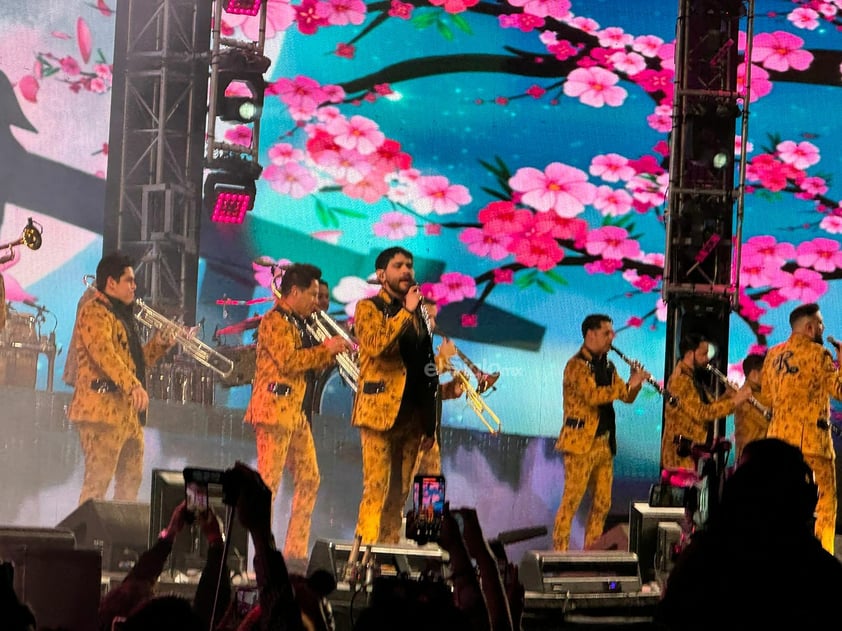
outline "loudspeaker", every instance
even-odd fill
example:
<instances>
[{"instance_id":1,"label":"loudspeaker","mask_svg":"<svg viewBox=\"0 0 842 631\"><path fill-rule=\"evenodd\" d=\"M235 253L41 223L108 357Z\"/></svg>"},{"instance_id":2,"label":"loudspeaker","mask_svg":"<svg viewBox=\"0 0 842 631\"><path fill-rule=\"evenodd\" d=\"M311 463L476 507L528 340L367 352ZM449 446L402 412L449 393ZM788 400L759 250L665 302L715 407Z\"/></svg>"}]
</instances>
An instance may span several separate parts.
<instances>
[{"instance_id":1,"label":"loudspeaker","mask_svg":"<svg viewBox=\"0 0 842 631\"><path fill-rule=\"evenodd\" d=\"M12 526L10 527L0 527L0 558L5 558L7 551L23 548L27 550L46 549L74 549L76 544L74 533L68 528L49 528Z\"/></svg>"},{"instance_id":2,"label":"loudspeaker","mask_svg":"<svg viewBox=\"0 0 842 631\"><path fill-rule=\"evenodd\" d=\"M566 594L595 594L638 593L642 588L637 555L626 551L612 550L601 551L593 550L578 550L574 551L526 551L519 567L519 578L527 591Z\"/></svg>"},{"instance_id":3,"label":"loudspeaker","mask_svg":"<svg viewBox=\"0 0 842 631\"><path fill-rule=\"evenodd\" d=\"M78 550L62 548L42 548L23 545L5 552L4 559L14 565L13 586L19 600L29 606L33 613L39 628L53 628L68 631L90 631L97 628L97 616L101 587L101 557L98 550Z\"/></svg>"},{"instance_id":4,"label":"loudspeaker","mask_svg":"<svg viewBox=\"0 0 842 631\"><path fill-rule=\"evenodd\" d=\"M429 572L442 576L442 567L447 563L442 551L437 545L431 544L421 546L413 544L407 545L376 544L371 547L370 556L372 561L379 569L380 576L396 576L403 575L416 579ZM345 582L345 570L353 545L353 541L337 541L326 539L317 539L313 546L307 569L307 576L318 569L326 570L332 574L338 584ZM361 562L366 552L366 546L361 546L357 560Z\"/></svg>"},{"instance_id":5,"label":"loudspeaker","mask_svg":"<svg viewBox=\"0 0 842 631\"><path fill-rule=\"evenodd\" d=\"M684 519L685 512L683 508L670 508L658 506L651 506L646 502L632 502L631 509L629 513L629 551L637 553L637 557L640 561L640 573L644 581L648 582L655 579L655 555L658 545L658 524L663 521L678 523Z\"/></svg>"},{"instance_id":6,"label":"loudspeaker","mask_svg":"<svg viewBox=\"0 0 842 631\"><path fill-rule=\"evenodd\" d=\"M100 550L102 558L102 569L106 571L125 572L132 568L141 554L147 550L149 522L149 504L132 502L95 500L91 499L85 502L59 523L57 527L70 529L75 535L77 548Z\"/></svg>"}]
</instances>

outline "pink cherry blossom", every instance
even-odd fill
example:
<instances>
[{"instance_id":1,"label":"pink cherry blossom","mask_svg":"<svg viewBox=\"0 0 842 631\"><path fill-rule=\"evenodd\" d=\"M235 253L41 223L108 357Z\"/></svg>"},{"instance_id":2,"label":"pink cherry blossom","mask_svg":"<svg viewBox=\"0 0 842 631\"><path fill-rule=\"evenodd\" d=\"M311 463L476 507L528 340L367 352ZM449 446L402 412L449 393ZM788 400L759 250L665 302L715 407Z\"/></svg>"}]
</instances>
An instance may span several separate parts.
<instances>
[{"instance_id":1,"label":"pink cherry blossom","mask_svg":"<svg viewBox=\"0 0 842 631\"><path fill-rule=\"evenodd\" d=\"M568 25L582 31L587 34L594 35L599 30L600 26L594 19L582 16L573 16L568 18L564 20Z\"/></svg>"},{"instance_id":2,"label":"pink cherry blossom","mask_svg":"<svg viewBox=\"0 0 842 631\"><path fill-rule=\"evenodd\" d=\"M458 237L461 242L467 245L468 250L477 256L489 258L493 260L501 260L509 255L508 245L511 241L511 237L506 234L500 233L489 233L479 228L469 227L462 231Z\"/></svg>"},{"instance_id":3,"label":"pink cherry blossom","mask_svg":"<svg viewBox=\"0 0 842 631\"><path fill-rule=\"evenodd\" d=\"M302 198L315 191L318 182L307 169L295 162L289 162L282 165L269 164L262 172L262 178L266 180L274 190L296 199Z\"/></svg>"},{"instance_id":4,"label":"pink cherry blossom","mask_svg":"<svg viewBox=\"0 0 842 631\"><path fill-rule=\"evenodd\" d=\"M304 152L300 149L296 148L292 145L288 143L277 143L268 149L268 153L271 163L278 165L280 165L290 161L301 161L304 157Z\"/></svg>"},{"instance_id":5,"label":"pink cherry blossom","mask_svg":"<svg viewBox=\"0 0 842 631\"><path fill-rule=\"evenodd\" d=\"M647 116L646 120L650 127L655 130L664 133L671 131L673 125L672 116L672 105L657 105L655 108L654 113Z\"/></svg>"},{"instance_id":6,"label":"pink cherry blossom","mask_svg":"<svg viewBox=\"0 0 842 631\"><path fill-rule=\"evenodd\" d=\"M37 97L40 86L38 81L33 75L25 75L17 82L17 87L20 92L22 97L26 100L33 103L37 102Z\"/></svg>"},{"instance_id":7,"label":"pink cherry blossom","mask_svg":"<svg viewBox=\"0 0 842 631\"><path fill-rule=\"evenodd\" d=\"M570 12L571 4L570 0L508 0L510 5L523 8L524 13L539 17L549 17L560 20L566 17Z\"/></svg>"},{"instance_id":8,"label":"pink cherry blossom","mask_svg":"<svg viewBox=\"0 0 842 631\"><path fill-rule=\"evenodd\" d=\"M673 71L664 69L662 70L646 69L636 74L632 79L636 83L648 93L662 92L667 93L672 91L672 83L674 75Z\"/></svg>"},{"instance_id":9,"label":"pink cherry blossom","mask_svg":"<svg viewBox=\"0 0 842 631\"><path fill-rule=\"evenodd\" d=\"M797 169L805 169L819 162L820 158L818 148L810 142L804 141L798 143L788 140L780 143L776 147L780 159L785 163L790 164Z\"/></svg>"},{"instance_id":10,"label":"pink cherry blossom","mask_svg":"<svg viewBox=\"0 0 842 631\"><path fill-rule=\"evenodd\" d=\"M295 20L296 16L295 8L290 4L289 0L266 0L266 18L265 39L272 39L280 32L286 31ZM226 14L224 16L224 23L233 29L238 27L246 38L257 42L260 38L260 15L250 16L238 14Z\"/></svg>"},{"instance_id":11,"label":"pink cherry blossom","mask_svg":"<svg viewBox=\"0 0 842 631\"><path fill-rule=\"evenodd\" d=\"M599 108L605 105L617 107L623 104L628 93L624 88L614 85L620 80L616 74L598 66L588 68L577 68L570 72L564 84L563 90L565 95L579 98L580 102L589 106Z\"/></svg>"},{"instance_id":12,"label":"pink cherry blossom","mask_svg":"<svg viewBox=\"0 0 842 631\"><path fill-rule=\"evenodd\" d=\"M342 235L342 230L323 230L319 231L311 232L311 236L316 239L334 245L338 244Z\"/></svg>"},{"instance_id":13,"label":"pink cherry blossom","mask_svg":"<svg viewBox=\"0 0 842 631\"><path fill-rule=\"evenodd\" d=\"M643 35L634 38L632 45L633 50L637 51L645 57L656 57L663 42L662 38L652 35Z\"/></svg>"},{"instance_id":14,"label":"pink cherry blossom","mask_svg":"<svg viewBox=\"0 0 842 631\"><path fill-rule=\"evenodd\" d=\"M795 254L795 248L792 244L785 242L778 242L774 236L768 235L758 235L748 239L743 246L741 255L745 258L756 256L760 256L767 271L772 269L779 268L790 259L794 258Z\"/></svg>"},{"instance_id":15,"label":"pink cherry blossom","mask_svg":"<svg viewBox=\"0 0 842 631\"><path fill-rule=\"evenodd\" d=\"M646 62L642 55L634 52L627 52L623 50L612 53L608 58L614 69L630 76L638 73L646 68Z\"/></svg>"},{"instance_id":16,"label":"pink cherry blossom","mask_svg":"<svg viewBox=\"0 0 842 631\"><path fill-rule=\"evenodd\" d=\"M635 171L633 167L629 166L629 162L627 158L615 153L609 153L595 156L592 160L589 169L590 174L607 182L627 181L635 175Z\"/></svg>"},{"instance_id":17,"label":"pink cherry blossom","mask_svg":"<svg viewBox=\"0 0 842 631\"><path fill-rule=\"evenodd\" d=\"M833 234L842 234L842 216L836 215L830 215L823 218L820 223L820 227L827 232Z\"/></svg>"},{"instance_id":18,"label":"pink cherry blossom","mask_svg":"<svg viewBox=\"0 0 842 631\"><path fill-rule=\"evenodd\" d=\"M469 8L479 3L479 0L430 0L430 3L436 6L443 6L445 12L452 14L456 14L464 12Z\"/></svg>"},{"instance_id":19,"label":"pink cherry blossom","mask_svg":"<svg viewBox=\"0 0 842 631\"><path fill-rule=\"evenodd\" d=\"M410 19L414 6L410 3L405 3L398 0L391 0L390 8L388 12L388 16L406 20Z\"/></svg>"},{"instance_id":20,"label":"pink cherry blossom","mask_svg":"<svg viewBox=\"0 0 842 631\"><path fill-rule=\"evenodd\" d=\"M752 64L751 71L750 102L755 102L760 98L767 95L771 92L773 86L767 71L759 66ZM745 96L745 63L739 63L737 70L737 93Z\"/></svg>"},{"instance_id":21,"label":"pink cherry blossom","mask_svg":"<svg viewBox=\"0 0 842 631\"><path fill-rule=\"evenodd\" d=\"M413 204L414 208L420 213L426 215L432 212L442 215L458 212L460 206L468 204L472 199L466 186L451 184L445 176L423 176L417 183L417 189L419 197Z\"/></svg>"},{"instance_id":22,"label":"pink cherry blossom","mask_svg":"<svg viewBox=\"0 0 842 631\"><path fill-rule=\"evenodd\" d=\"M485 232L492 235L509 234L522 231L531 224L532 214L529 210L517 208L511 201L496 201L490 203L478 212L478 219L482 224Z\"/></svg>"},{"instance_id":23,"label":"pink cherry blossom","mask_svg":"<svg viewBox=\"0 0 842 631\"><path fill-rule=\"evenodd\" d=\"M803 267L811 267L817 271L822 272L832 272L841 267L842 267L842 252L838 241L820 237L800 243L797 248L796 259L797 264Z\"/></svg>"},{"instance_id":24,"label":"pink cherry blossom","mask_svg":"<svg viewBox=\"0 0 842 631\"><path fill-rule=\"evenodd\" d=\"M356 183L362 180L372 169L372 165L362 156L358 152L348 149L341 149L338 151L326 151L320 154L317 163L331 176L338 182L343 183Z\"/></svg>"},{"instance_id":25,"label":"pink cherry blossom","mask_svg":"<svg viewBox=\"0 0 842 631\"><path fill-rule=\"evenodd\" d=\"M278 95L279 99L288 106L298 108L304 111L311 112L315 111L318 106L328 100L327 95L318 82L307 76L298 75L293 79L281 78L273 84L271 92Z\"/></svg>"},{"instance_id":26,"label":"pink cherry blossom","mask_svg":"<svg viewBox=\"0 0 842 631\"><path fill-rule=\"evenodd\" d=\"M555 239L547 235L530 238L520 238L512 241L509 247L516 261L528 267L534 267L541 271L547 271L555 267L564 258L564 252Z\"/></svg>"},{"instance_id":27,"label":"pink cherry blossom","mask_svg":"<svg viewBox=\"0 0 842 631\"><path fill-rule=\"evenodd\" d=\"M362 155L367 155L375 152L385 139L385 135L379 130L379 126L371 119L358 115L354 115L350 119L342 118L337 118L329 122L326 127L327 131L334 136L334 141L341 147L348 149L355 149Z\"/></svg>"},{"instance_id":28,"label":"pink cherry blossom","mask_svg":"<svg viewBox=\"0 0 842 631\"><path fill-rule=\"evenodd\" d=\"M610 216L614 217L626 214L631 210L633 200L631 195L623 189L614 189L604 185L597 187L593 205L604 216Z\"/></svg>"},{"instance_id":29,"label":"pink cherry blossom","mask_svg":"<svg viewBox=\"0 0 842 631\"><path fill-rule=\"evenodd\" d=\"M245 125L237 125L224 131L224 137L226 141L232 144L247 147L251 147L252 137L252 129Z\"/></svg>"},{"instance_id":30,"label":"pink cherry blossom","mask_svg":"<svg viewBox=\"0 0 842 631\"><path fill-rule=\"evenodd\" d=\"M512 284L514 279L514 275L512 270L507 268L495 268L493 271L494 284Z\"/></svg>"},{"instance_id":31,"label":"pink cherry blossom","mask_svg":"<svg viewBox=\"0 0 842 631\"><path fill-rule=\"evenodd\" d=\"M476 296L477 290L476 283L473 277L459 272L446 272L441 275L440 282L432 284L432 290L436 298L437 304L441 306L452 303L459 302L467 298L472 298Z\"/></svg>"},{"instance_id":32,"label":"pink cherry blossom","mask_svg":"<svg viewBox=\"0 0 842 631\"><path fill-rule=\"evenodd\" d=\"M807 198L817 197L823 195L828 191L828 187L824 178L816 176L812 176L803 179L798 185L805 194Z\"/></svg>"},{"instance_id":33,"label":"pink cherry blossom","mask_svg":"<svg viewBox=\"0 0 842 631\"><path fill-rule=\"evenodd\" d=\"M595 186L587 181L587 175L579 169L554 161L543 171L530 167L521 167L509 181L510 186L516 191L523 193L521 199L523 203L539 211L555 211L559 216L570 218L582 213L585 205L592 203L595 193Z\"/></svg>"},{"instance_id":34,"label":"pink cherry blossom","mask_svg":"<svg viewBox=\"0 0 842 631\"><path fill-rule=\"evenodd\" d=\"M379 221L373 224L372 228L374 235L392 240L399 240L416 236L418 231L415 219L409 214L394 211L385 213L380 217Z\"/></svg>"},{"instance_id":35,"label":"pink cherry blossom","mask_svg":"<svg viewBox=\"0 0 842 631\"><path fill-rule=\"evenodd\" d=\"M744 317L752 321L758 321L766 312L766 310L759 306L759 304L748 296L742 288L739 290L739 313Z\"/></svg>"},{"instance_id":36,"label":"pink cherry blossom","mask_svg":"<svg viewBox=\"0 0 842 631\"><path fill-rule=\"evenodd\" d=\"M752 63L759 63L765 68L780 72L785 72L791 68L795 70L806 70L813 61L813 56L810 52L803 50L804 40L796 35L782 31L776 31L772 33L762 33L755 36L751 59Z\"/></svg>"},{"instance_id":37,"label":"pink cherry blossom","mask_svg":"<svg viewBox=\"0 0 842 631\"><path fill-rule=\"evenodd\" d=\"M345 184L342 188L343 193L351 198L360 199L370 204L374 204L385 196L389 191L389 184L386 182L385 175L381 170L374 169L358 182Z\"/></svg>"},{"instance_id":38,"label":"pink cherry blossom","mask_svg":"<svg viewBox=\"0 0 842 631\"><path fill-rule=\"evenodd\" d=\"M788 274L781 272L778 280L779 293L786 299L798 301L805 303L816 302L827 290L827 283L819 272L802 268L798 268L792 274Z\"/></svg>"},{"instance_id":39,"label":"pink cherry blossom","mask_svg":"<svg viewBox=\"0 0 842 631\"><path fill-rule=\"evenodd\" d=\"M759 254L749 254L743 253L741 257L741 263L740 280L742 285L756 288L765 286L769 284L769 278L766 273L767 266L765 257Z\"/></svg>"},{"instance_id":40,"label":"pink cherry blossom","mask_svg":"<svg viewBox=\"0 0 842 631\"><path fill-rule=\"evenodd\" d=\"M623 228L616 226L604 226L590 232L586 239L586 250L589 254L598 255L606 259L612 259L635 258L640 252L640 246L637 240L628 238L628 232Z\"/></svg>"},{"instance_id":41,"label":"pink cherry blossom","mask_svg":"<svg viewBox=\"0 0 842 631\"><path fill-rule=\"evenodd\" d=\"M597 34L599 45L606 48L615 48L613 49L623 48L632 44L633 40L633 36L624 32L622 28L616 27L608 27Z\"/></svg>"},{"instance_id":42,"label":"pink cherry blossom","mask_svg":"<svg viewBox=\"0 0 842 631\"><path fill-rule=\"evenodd\" d=\"M805 7L799 7L791 12L787 17L787 18L794 26L808 30L814 30L819 27L820 23L819 18L819 14L813 9Z\"/></svg>"},{"instance_id":43,"label":"pink cherry blossom","mask_svg":"<svg viewBox=\"0 0 842 631\"><path fill-rule=\"evenodd\" d=\"M360 0L327 0L330 10L327 20L329 24L339 26L344 26L349 24L358 25L364 21L366 13L366 4Z\"/></svg>"}]
</instances>

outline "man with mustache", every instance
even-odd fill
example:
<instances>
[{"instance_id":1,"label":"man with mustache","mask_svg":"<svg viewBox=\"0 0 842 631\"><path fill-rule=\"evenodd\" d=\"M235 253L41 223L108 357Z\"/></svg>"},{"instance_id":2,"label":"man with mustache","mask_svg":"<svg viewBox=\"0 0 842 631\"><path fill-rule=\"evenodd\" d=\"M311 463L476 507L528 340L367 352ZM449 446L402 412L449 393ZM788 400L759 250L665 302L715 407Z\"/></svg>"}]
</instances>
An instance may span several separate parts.
<instances>
[{"instance_id":1,"label":"man with mustache","mask_svg":"<svg viewBox=\"0 0 842 631\"><path fill-rule=\"evenodd\" d=\"M429 450L434 443L436 422L436 394L439 383L428 320L424 315L421 292L414 278L413 255L402 247L391 247L381 252L375 260L376 277L382 288L378 294L357 304L354 328L359 347L360 375L351 424L360 429L363 470L363 487L356 530L363 543L399 543L403 508L411 486L411 478L419 450Z\"/></svg>"},{"instance_id":2,"label":"man with mustache","mask_svg":"<svg viewBox=\"0 0 842 631\"><path fill-rule=\"evenodd\" d=\"M823 318L817 303L808 303L795 308L790 314L791 335L786 341L771 347L762 368L762 390L772 408L772 416L767 433L768 438L778 438L799 448L814 474L819 494L816 509L815 533L827 551L833 554L837 507L837 491L834 444L831 437L830 398L842 400L842 376L829 351L822 346L824 327ZM842 359L842 347L836 344L837 360Z\"/></svg>"}]
</instances>

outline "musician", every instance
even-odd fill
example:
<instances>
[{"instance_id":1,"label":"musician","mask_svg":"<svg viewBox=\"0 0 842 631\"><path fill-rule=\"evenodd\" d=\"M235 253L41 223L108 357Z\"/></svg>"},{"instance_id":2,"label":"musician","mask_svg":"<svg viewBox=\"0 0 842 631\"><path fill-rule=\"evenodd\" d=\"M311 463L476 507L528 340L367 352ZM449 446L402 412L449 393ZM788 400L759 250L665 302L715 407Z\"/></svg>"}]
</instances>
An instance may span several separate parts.
<instances>
[{"instance_id":1,"label":"musician","mask_svg":"<svg viewBox=\"0 0 842 631\"><path fill-rule=\"evenodd\" d=\"M749 401L746 401L737 406L734 413L735 464L739 462L745 445L749 443L766 437L769 421L760 410ZM745 382L751 387L752 396L764 407L767 403L762 394L762 371L765 355L755 354L750 354L743 360L742 365Z\"/></svg>"},{"instance_id":2,"label":"musician","mask_svg":"<svg viewBox=\"0 0 842 631\"><path fill-rule=\"evenodd\" d=\"M431 449L435 440L436 414L436 393L439 383L432 346L431 332L424 320L421 293L414 279L413 255L407 250L396 246L382 251L375 260L376 277L382 288L375 297L358 301L355 313L355 331L359 347L360 376L351 423L360 430L362 448L363 488L356 530L364 545L378 542L395 543L399 541L403 507L408 494L418 451Z\"/></svg>"},{"instance_id":3,"label":"musician","mask_svg":"<svg viewBox=\"0 0 842 631\"><path fill-rule=\"evenodd\" d=\"M96 270L96 294L80 308L74 327L73 339L77 365L74 391L67 417L76 425L85 462L84 480L79 499L80 505L89 499L103 499L113 477L115 500L135 501L142 479L144 443L143 428L149 397L144 385L147 370L174 344L173 334L158 331L144 346L133 311L136 287L133 264L130 258L120 252L111 252L101 259Z\"/></svg>"},{"instance_id":4,"label":"musician","mask_svg":"<svg viewBox=\"0 0 842 631\"><path fill-rule=\"evenodd\" d=\"M564 489L553 529L553 545L556 550L568 550L573 519L590 485L593 491L592 503L585 530L584 547L589 549L602 533L611 504L613 476L613 459L616 454L615 415L613 404L615 399L632 404L649 374L639 366L633 367L628 383L624 382L607 356L615 336L612 319L606 314L589 314L582 322L581 329L584 341L579 351L566 363L563 379L563 409L564 421L555 448L563 454L565 476Z\"/></svg>"},{"instance_id":5,"label":"musician","mask_svg":"<svg viewBox=\"0 0 842 631\"><path fill-rule=\"evenodd\" d=\"M682 468L695 469L696 463L692 454L692 446L707 444L711 421L732 413L738 405L749 399L752 393L750 385L745 383L739 390L729 390L723 397L716 399L707 391L701 378L709 361L710 343L702 334L693 332L683 336L679 343L679 359L669 379L666 389L678 404L665 406L661 453L661 466L666 469Z\"/></svg>"},{"instance_id":6,"label":"musician","mask_svg":"<svg viewBox=\"0 0 842 631\"><path fill-rule=\"evenodd\" d=\"M307 331L306 318L311 315L317 304L320 269L310 264L293 264L285 270L276 295L276 305L262 317L257 333L256 368L251 398L245 413L245 421L255 428L258 471L273 494L277 493L284 468L291 469L294 489L291 511L283 554L288 563L298 567L306 564L312 512L316 502L320 479L309 416L311 410L315 372L330 365L337 354L348 349L346 341L340 336L330 337L320 344Z\"/></svg>"},{"instance_id":7,"label":"musician","mask_svg":"<svg viewBox=\"0 0 842 631\"><path fill-rule=\"evenodd\" d=\"M837 511L836 454L831 436L830 397L842 401L842 376L829 351L823 347L824 321L817 303L808 303L795 308L790 314L791 335L786 341L774 346L768 351L762 372L762 389L770 404L772 415L767 434L771 438L778 438L801 449L809 466L813 469L819 492L816 514L815 532L826 550L833 554ZM842 357L842 348L836 345L837 361Z\"/></svg>"},{"instance_id":8,"label":"musician","mask_svg":"<svg viewBox=\"0 0 842 631\"><path fill-rule=\"evenodd\" d=\"M319 279L319 287L317 303L317 310L326 312L327 313L330 307L330 298L329 285L325 279Z\"/></svg>"}]
</instances>

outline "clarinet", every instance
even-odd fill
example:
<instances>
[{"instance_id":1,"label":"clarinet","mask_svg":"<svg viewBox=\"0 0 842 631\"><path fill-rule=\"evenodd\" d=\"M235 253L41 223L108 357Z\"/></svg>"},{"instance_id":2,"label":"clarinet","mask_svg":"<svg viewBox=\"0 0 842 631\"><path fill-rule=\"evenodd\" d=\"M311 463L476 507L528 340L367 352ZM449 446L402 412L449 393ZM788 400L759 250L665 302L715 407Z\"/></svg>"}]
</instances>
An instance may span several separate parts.
<instances>
[{"instance_id":1,"label":"clarinet","mask_svg":"<svg viewBox=\"0 0 842 631\"><path fill-rule=\"evenodd\" d=\"M670 405L675 406L678 404L678 399L668 391L650 375L645 380L658 391L661 396L665 398ZM620 351L613 345L610 346L611 350L615 352L618 356L634 370L645 370L643 366L639 361L631 359Z\"/></svg>"},{"instance_id":2,"label":"clarinet","mask_svg":"<svg viewBox=\"0 0 842 631\"><path fill-rule=\"evenodd\" d=\"M704 367L710 372L717 377L722 384L734 390L739 390L740 386L728 379L727 376L710 363L709 363ZM748 403L757 409L767 421L771 420L772 416L771 410L762 404L753 396L748 398Z\"/></svg>"}]
</instances>

